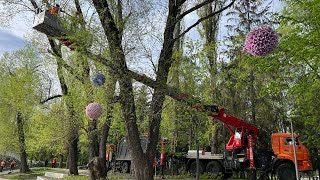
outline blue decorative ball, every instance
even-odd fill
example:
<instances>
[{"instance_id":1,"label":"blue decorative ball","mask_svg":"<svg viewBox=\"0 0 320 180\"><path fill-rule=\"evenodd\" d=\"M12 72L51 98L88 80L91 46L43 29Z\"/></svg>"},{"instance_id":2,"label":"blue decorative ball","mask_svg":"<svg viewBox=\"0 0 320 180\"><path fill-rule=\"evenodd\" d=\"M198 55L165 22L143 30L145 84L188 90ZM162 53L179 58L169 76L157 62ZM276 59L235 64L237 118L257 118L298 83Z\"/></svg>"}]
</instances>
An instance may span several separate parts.
<instances>
[{"instance_id":1,"label":"blue decorative ball","mask_svg":"<svg viewBox=\"0 0 320 180\"><path fill-rule=\"evenodd\" d=\"M93 75L91 79L94 86L101 86L105 83L105 79L106 80L104 75L100 73L95 74L94 77Z\"/></svg>"}]
</instances>

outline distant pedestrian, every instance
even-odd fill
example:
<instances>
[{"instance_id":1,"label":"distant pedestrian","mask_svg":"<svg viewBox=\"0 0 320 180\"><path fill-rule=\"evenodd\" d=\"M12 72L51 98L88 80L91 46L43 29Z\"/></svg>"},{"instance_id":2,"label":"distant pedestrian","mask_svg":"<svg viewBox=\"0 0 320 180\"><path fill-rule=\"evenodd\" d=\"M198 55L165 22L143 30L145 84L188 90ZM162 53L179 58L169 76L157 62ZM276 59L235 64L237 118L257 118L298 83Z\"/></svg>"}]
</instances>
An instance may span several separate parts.
<instances>
[{"instance_id":1,"label":"distant pedestrian","mask_svg":"<svg viewBox=\"0 0 320 180\"><path fill-rule=\"evenodd\" d=\"M10 171L14 171L13 170L16 165L16 163L13 159L10 164Z\"/></svg>"},{"instance_id":2,"label":"distant pedestrian","mask_svg":"<svg viewBox=\"0 0 320 180\"><path fill-rule=\"evenodd\" d=\"M55 168L57 166L58 162L56 158L54 158L55 164Z\"/></svg>"},{"instance_id":3,"label":"distant pedestrian","mask_svg":"<svg viewBox=\"0 0 320 180\"><path fill-rule=\"evenodd\" d=\"M44 166L47 167L48 165L48 159L46 159L45 162Z\"/></svg>"},{"instance_id":4,"label":"distant pedestrian","mask_svg":"<svg viewBox=\"0 0 320 180\"><path fill-rule=\"evenodd\" d=\"M55 168L55 159L52 159L51 164L52 164L52 168Z\"/></svg>"},{"instance_id":5,"label":"distant pedestrian","mask_svg":"<svg viewBox=\"0 0 320 180\"><path fill-rule=\"evenodd\" d=\"M5 165L5 161L3 159L1 162L0 172L2 172L4 169Z\"/></svg>"}]
</instances>

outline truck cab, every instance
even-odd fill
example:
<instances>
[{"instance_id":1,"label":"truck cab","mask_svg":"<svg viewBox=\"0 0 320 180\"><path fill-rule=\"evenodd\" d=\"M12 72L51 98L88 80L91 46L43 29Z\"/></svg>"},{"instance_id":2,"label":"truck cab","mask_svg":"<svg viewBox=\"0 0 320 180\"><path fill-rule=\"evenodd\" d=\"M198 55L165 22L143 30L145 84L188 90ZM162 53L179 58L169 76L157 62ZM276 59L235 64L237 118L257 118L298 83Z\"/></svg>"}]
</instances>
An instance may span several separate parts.
<instances>
[{"instance_id":1,"label":"truck cab","mask_svg":"<svg viewBox=\"0 0 320 180\"><path fill-rule=\"evenodd\" d=\"M312 170L312 165L310 160L309 159L310 156L307 147L302 144L297 135L298 134L294 134L294 140L292 140L292 135L289 133L273 133L272 136L272 147L273 151L276 156L277 159L281 161L288 161L294 164L295 160L294 159L294 153L293 144L295 144L296 154L298 167L298 171L308 171Z\"/></svg>"}]
</instances>

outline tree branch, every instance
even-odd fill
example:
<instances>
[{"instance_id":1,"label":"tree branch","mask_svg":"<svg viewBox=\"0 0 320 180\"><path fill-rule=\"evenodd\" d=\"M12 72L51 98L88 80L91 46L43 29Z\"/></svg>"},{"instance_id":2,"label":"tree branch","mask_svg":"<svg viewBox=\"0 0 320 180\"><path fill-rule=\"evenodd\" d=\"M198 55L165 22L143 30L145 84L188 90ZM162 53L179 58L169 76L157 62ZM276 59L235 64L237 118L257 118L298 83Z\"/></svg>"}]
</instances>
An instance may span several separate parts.
<instances>
[{"instance_id":1,"label":"tree branch","mask_svg":"<svg viewBox=\"0 0 320 180\"><path fill-rule=\"evenodd\" d=\"M197 103L202 101L200 99L196 98L189 94L181 92L179 89L166 84L162 89L166 95L178 101L184 102L190 106ZM126 75L137 81L150 87L155 89L157 84L155 80L149 77L144 74L139 74L129 69L125 70ZM115 69L116 67L105 58L99 55L96 55L90 52L85 53L92 59L97 61L110 68L112 72L113 71L117 71Z\"/></svg>"},{"instance_id":2,"label":"tree branch","mask_svg":"<svg viewBox=\"0 0 320 180\"><path fill-rule=\"evenodd\" d=\"M36 4L35 0L30 0L31 3L35 10L36 9L38 8L37 2Z\"/></svg>"},{"instance_id":3,"label":"tree branch","mask_svg":"<svg viewBox=\"0 0 320 180\"><path fill-rule=\"evenodd\" d=\"M183 36L193 28L195 27L203 21L212 17L217 14L222 12L232 6L236 0L233 0L231 3L217 11L213 12L213 13L208 15L208 16L201 18L195 23L189 27L183 32L178 36L173 39L173 41L175 41Z\"/></svg>"},{"instance_id":4,"label":"tree branch","mask_svg":"<svg viewBox=\"0 0 320 180\"><path fill-rule=\"evenodd\" d=\"M61 95L56 95L52 96L44 100L40 101L40 104L43 104L53 99L58 98L63 96Z\"/></svg>"},{"instance_id":5,"label":"tree branch","mask_svg":"<svg viewBox=\"0 0 320 180\"><path fill-rule=\"evenodd\" d=\"M85 28L85 26L86 22L85 22L83 14L81 8L79 1L80 0L76 0L74 1L76 6L77 12L80 16L79 19L80 17L80 23L83 28Z\"/></svg>"},{"instance_id":6,"label":"tree branch","mask_svg":"<svg viewBox=\"0 0 320 180\"><path fill-rule=\"evenodd\" d=\"M308 62L308 60L303 57L301 57L306 63L316 74L319 79L320 79L320 76L316 69Z\"/></svg>"},{"instance_id":7,"label":"tree branch","mask_svg":"<svg viewBox=\"0 0 320 180\"><path fill-rule=\"evenodd\" d=\"M181 20L183 17L192 12L204 6L205 5L210 3L214 1L215 0L207 0L209 1L205 1L201 3L186 11L181 14L177 17L177 21Z\"/></svg>"},{"instance_id":8,"label":"tree branch","mask_svg":"<svg viewBox=\"0 0 320 180\"><path fill-rule=\"evenodd\" d=\"M115 45L115 49L117 47L121 47L121 35L120 31L116 25L115 21L109 9L109 5L107 1L105 0L104 1L98 0L93 0L94 7L95 7L98 13L99 17L101 23L110 45Z\"/></svg>"},{"instance_id":9,"label":"tree branch","mask_svg":"<svg viewBox=\"0 0 320 180\"><path fill-rule=\"evenodd\" d=\"M75 72L73 68L69 65L64 60L58 56L53 52L50 50L47 51L57 59L55 60L58 60L65 69L78 80L83 84L84 84L84 81L83 80L77 72Z\"/></svg>"}]
</instances>

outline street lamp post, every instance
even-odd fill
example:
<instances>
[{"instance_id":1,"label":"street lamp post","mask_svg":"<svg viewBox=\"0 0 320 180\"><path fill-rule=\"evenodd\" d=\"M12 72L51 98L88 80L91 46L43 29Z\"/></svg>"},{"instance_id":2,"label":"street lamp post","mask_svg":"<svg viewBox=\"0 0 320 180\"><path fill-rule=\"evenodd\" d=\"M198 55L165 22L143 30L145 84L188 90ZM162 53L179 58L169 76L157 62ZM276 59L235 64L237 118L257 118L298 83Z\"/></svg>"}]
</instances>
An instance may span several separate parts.
<instances>
[{"instance_id":1,"label":"street lamp post","mask_svg":"<svg viewBox=\"0 0 320 180\"><path fill-rule=\"evenodd\" d=\"M294 132L293 127L292 119L290 119L291 127L292 140L293 144L292 142L293 145L294 155L295 166L296 180L299 180L298 168L297 163L296 148L296 144L294 136Z\"/></svg>"}]
</instances>

